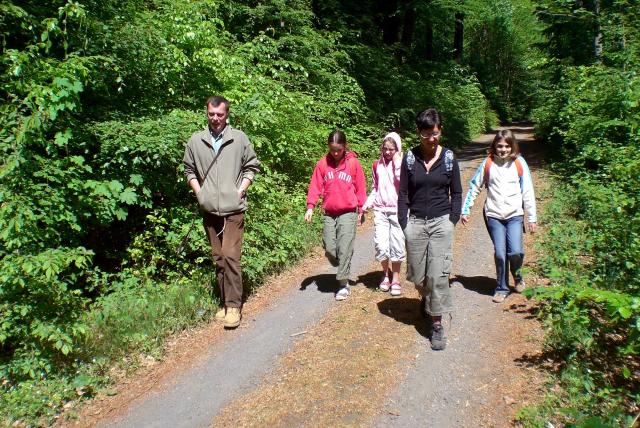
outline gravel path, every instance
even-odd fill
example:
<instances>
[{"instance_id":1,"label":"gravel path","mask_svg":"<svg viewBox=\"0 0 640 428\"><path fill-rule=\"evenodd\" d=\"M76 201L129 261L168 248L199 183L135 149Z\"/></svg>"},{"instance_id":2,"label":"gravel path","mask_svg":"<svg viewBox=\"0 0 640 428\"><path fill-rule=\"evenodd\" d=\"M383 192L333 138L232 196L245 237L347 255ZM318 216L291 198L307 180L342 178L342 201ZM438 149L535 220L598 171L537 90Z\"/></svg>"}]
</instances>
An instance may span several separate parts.
<instances>
[{"instance_id":1,"label":"gravel path","mask_svg":"<svg viewBox=\"0 0 640 428\"><path fill-rule=\"evenodd\" d=\"M291 284L291 290L270 310L261 312L253 318L244 319L242 328L235 331L232 339L210 351L210 355L203 358L197 366L183 373L177 378L166 381L154 388L148 395L134 403L118 418L98 425L108 427L206 427L222 407L233 399L257 386L262 378L269 372L280 356L286 353L301 335L296 335L320 319L330 305L334 304L335 270L328 263L317 268L313 275L303 283ZM352 273L361 274L370 263L373 252L373 240L372 229L362 229L357 236L357 243L352 263ZM232 372L234 376L221 376Z\"/></svg>"}]
</instances>

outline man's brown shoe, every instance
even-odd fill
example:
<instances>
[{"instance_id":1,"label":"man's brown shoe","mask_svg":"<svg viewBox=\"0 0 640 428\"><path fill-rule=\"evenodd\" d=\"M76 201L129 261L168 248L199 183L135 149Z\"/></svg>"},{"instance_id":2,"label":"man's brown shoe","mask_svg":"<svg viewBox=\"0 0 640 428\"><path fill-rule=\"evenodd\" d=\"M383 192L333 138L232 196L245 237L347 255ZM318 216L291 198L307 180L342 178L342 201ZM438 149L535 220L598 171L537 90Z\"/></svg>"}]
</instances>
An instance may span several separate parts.
<instances>
[{"instance_id":1,"label":"man's brown shoe","mask_svg":"<svg viewBox=\"0 0 640 428\"><path fill-rule=\"evenodd\" d=\"M215 317L215 321L218 322L223 322L225 319L226 313L226 309L227 308L223 307L216 312Z\"/></svg>"},{"instance_id":2,"label":"man's brown shoe","mask_svg":"<svg viewBox=\"0 0 640 428\"><path fill-rule=\"evenodd\" d=\"M224 318L224 327L230 329L238 327L240 324L241 317L241 313L239 308L228 307L226 312L226 316Z\"/></svg>"}]
</instances>

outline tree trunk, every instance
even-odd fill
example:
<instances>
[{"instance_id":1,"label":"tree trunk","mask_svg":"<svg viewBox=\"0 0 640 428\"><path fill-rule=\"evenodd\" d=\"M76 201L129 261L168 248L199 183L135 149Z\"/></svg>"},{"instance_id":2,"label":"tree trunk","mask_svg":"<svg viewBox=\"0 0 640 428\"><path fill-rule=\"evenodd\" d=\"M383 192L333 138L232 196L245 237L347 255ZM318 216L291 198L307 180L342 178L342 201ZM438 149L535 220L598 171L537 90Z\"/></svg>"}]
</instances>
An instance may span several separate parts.
<instances>
[{"instance_id":1,"label":"tree trunk","mask_svg":"<svg viewBox=\"0 0 640 428\"><path fill-rule=\"evenodd\" d=\"M398 4L397 0L391 1L386 1L382 0L379 1L380 9L383 15L382 27L383 41L386 45L393 45L399 41L400 26L401 22L397 14Z\"/></svg>"},{"instance_id":2,"label":"tree trunk","mask_svg":"<svg viewBox=\"0 0 640 428\"><path fill-rule=\"evenodd\" d=\"M455 12L455 20L454 45L454 57L456 61L460 63L462 61L463 49L463 39L464 23L463 25L464 17L464 12Z\"/></svg>"},{"instance_id":3,"label":"tree trunk","mask_svg":"<svg viewBox=\"0 0 640 428\"><path fill-rule=\"evenodd\" d=\"M433 25L430 18L426 25L425 38L425 45L426 43L425 52L425 58L430 61L434 60L433 37Z\"/></svg>"},{"instance_id":4,"label":"tree trunk","mask_svg":"<svg viewBox=\"0 0 640 428\"><path fill-rule=\"evenodd\" d=\"M600 20L600 0L594 0L594 11L595 19L594 26L595 24L594 33L594 53L595 57L598 62L602 62L603 46L603 37L601 25Z\"/></svg>"},{"instance_id":5,"label":"tree trunk","mask_svg":"<svg viewBox=\"0 0 640 428\"><path fill-rule=\"evenodd\" d=\"M412 44L415 26L416 20L416 11L412 8L407 8L404 14L403 27L402 32L401 43L405 48L410 49Z\"/></svg>"}]
</instances>

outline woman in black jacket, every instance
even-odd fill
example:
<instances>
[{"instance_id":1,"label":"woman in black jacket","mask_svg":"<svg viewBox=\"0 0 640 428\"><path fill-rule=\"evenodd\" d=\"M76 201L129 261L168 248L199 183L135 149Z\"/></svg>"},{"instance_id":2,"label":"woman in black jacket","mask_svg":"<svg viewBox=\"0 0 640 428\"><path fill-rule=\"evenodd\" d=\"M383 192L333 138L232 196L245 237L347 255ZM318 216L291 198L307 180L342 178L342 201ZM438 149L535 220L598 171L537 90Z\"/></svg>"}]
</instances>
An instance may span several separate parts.
<instances>
[{"instance_id":1,"label":"woman in black jacket","mask_svg":"<svg viewBox=\"0 0 640 428\"><path fill-rule=\"evenodd\" d=\"M420 113L416 119L417 130L420 138L421 144L406 152L401 167L400 186L398 200L398 219L406 237L407 253L407 279L413 282L423 298L422 303L431 320L431 332L430 337L432 350L443 350L446 345L446 338L441 320L443 314L450 313L453 309L449 287L449 280L453 259L453 229L460 217L462 188L458 163L452 151L439 144L442 127L440 116L434 107Z\"/></svg>"}]
</instances>

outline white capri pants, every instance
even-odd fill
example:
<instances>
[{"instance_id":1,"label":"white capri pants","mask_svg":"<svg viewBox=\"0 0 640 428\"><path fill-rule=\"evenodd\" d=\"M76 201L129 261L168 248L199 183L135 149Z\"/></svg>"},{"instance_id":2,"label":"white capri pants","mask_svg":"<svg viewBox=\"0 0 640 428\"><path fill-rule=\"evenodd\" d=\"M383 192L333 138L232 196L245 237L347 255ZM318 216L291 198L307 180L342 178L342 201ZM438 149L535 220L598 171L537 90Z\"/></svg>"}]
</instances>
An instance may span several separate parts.
<instances>
[{"instance_id":1,"label":"white capri pants","mask_svg":"<svg viewBox=\"0 0 640 428\"><path fill-rule=\"evenodd\" d=\"M377 261L383 261L388 259L392 262L405 261L405 236L399 224L397 213L374 210L374 240L376 255L375 257Z\"/></svg>"}]
</instances>

